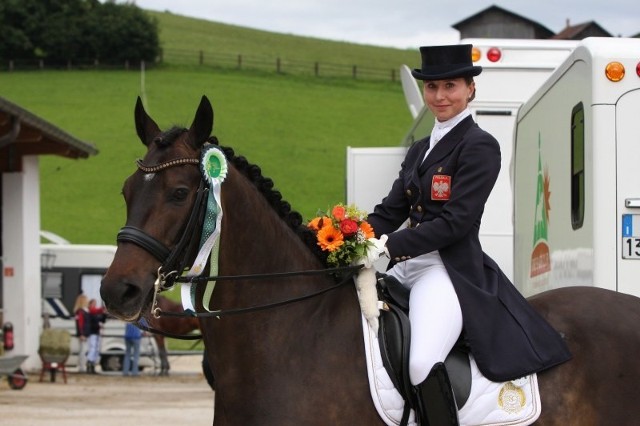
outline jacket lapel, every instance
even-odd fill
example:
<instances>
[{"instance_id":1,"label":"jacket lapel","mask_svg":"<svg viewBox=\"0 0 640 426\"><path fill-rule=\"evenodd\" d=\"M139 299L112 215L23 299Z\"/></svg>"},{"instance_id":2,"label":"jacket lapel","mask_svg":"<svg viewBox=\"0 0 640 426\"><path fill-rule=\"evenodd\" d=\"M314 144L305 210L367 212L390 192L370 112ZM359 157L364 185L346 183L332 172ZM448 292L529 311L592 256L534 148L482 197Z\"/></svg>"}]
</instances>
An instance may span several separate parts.
<instances>
[{"instance_id":1,"label":"jacket lapel","mask_svg":"<svg viewBox=\"0 0 640 426\"><path fill-rule=\"evenodd\" d=\"M466 133L475 123L472 116L468 116L459 123L440 140L419 167L418 172L419 176L423 175L430 166L439 161L444 157L449 154Z\"/></svg>"}]
</instances>

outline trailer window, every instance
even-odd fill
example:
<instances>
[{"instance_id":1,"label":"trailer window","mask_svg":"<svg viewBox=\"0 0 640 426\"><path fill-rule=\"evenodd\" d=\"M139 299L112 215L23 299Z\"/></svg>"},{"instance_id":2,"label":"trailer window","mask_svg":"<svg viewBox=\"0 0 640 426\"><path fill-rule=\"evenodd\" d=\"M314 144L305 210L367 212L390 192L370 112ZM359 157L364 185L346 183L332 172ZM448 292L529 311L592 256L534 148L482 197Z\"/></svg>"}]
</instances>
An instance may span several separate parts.
<instances>
[{"instance_id":1,"label":"trailer window","mask_svg":"<svg viewBox=\"0 0 640 426\"><path fill-rule=\"evenodd\" d=\"M573 230L578 229L582 227L584 219L585 193L584 147L584 109L582 103L578 103L572 110L571 121L571 209L571 219Z\"/></svg>"},{"instance_id":2,"label":"trailer window","mask_svg":"<svg viewBox=\"0 0 640 426\"><path fill-rule=\"evenodd\" d=\"M41 273L42 293L42 298L62 298L63 296L62 288L63 278L63 274L60 272L54 272L49 271Z\"/></svg>"}]
</instances>

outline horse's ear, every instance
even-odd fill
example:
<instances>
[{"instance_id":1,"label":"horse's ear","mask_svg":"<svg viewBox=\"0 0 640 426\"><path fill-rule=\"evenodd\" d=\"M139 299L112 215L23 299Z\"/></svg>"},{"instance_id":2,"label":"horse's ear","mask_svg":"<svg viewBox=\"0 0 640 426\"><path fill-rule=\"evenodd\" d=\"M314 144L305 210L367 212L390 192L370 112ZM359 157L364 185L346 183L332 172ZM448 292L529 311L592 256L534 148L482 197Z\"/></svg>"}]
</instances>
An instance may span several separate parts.
<instances>
[{"instance_id":1,"label":"horse's ear","mask_svg":"<svg viewBox=\"0 0 640 426\"><path fill-rule=\"evenodd\" d=\"M194 144L196 148L201 147L207 140L211 134L213 126L213 110L210 102L206 96L202 96L201 101L198 108L193 122L189 130L190 139Z\"/></svg>"},{"instance_id":2,"label":"horse's ear","mask_svg":"<svg viewBox=\"0 0 640 426\"><path fill-rule=\"evenodd\" d=\"M161 132L158 126L152 118L145 111L141 98L138 96L135 108L135 122L137 134L144 145L148 146L151 141Z\"/></svg>"}]
</instances>

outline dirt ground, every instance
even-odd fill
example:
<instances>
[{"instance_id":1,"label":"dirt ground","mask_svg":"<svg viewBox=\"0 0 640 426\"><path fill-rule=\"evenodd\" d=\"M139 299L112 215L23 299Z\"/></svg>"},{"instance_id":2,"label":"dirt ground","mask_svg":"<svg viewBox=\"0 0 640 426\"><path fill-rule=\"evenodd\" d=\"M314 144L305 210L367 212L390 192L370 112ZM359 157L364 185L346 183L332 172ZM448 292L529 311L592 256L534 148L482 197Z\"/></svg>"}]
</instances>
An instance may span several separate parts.
<instances>
[{"instance_id":1,"label":"dirt ground","mask_svg":"<svg viewBox=\"0 0 640 426\"><path fill-rule=\"evenodd\" d=\"M118 425L155 426L170 425L211 426L213 421L214 392L210 389L201 372L201 357L185 356L171 359L171 374L167 377L154 376L151 372L144 372L140 377L126 377L113 373L91 375L68 372L66 385L60 373L56 375L56 381L51 383L50 376L45 375L43 381L39 383L39 372L29 372L27 385L21 390L11 390L5 376L0 377L0 424L15 426L45 425L49 426L76 425L106 426Z\"/></svg>"}]
</instances>

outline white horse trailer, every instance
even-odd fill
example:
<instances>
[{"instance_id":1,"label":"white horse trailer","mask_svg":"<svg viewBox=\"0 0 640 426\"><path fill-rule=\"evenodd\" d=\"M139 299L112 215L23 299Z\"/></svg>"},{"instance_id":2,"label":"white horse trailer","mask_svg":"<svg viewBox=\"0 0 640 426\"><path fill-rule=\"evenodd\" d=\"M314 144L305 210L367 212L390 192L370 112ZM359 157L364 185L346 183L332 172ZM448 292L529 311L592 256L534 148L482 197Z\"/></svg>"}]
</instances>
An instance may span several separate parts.
<instances>
[{"instance_id":1,"label":"white horse trailer","mask_svg":"<svg viewBox=\"0 0 640 426\"><path fill-rule=\"evenodd\" d=\"M586 38L520 109L517 117L514 156L515 285L526 296L553 288L575 285L596 286L640 296L640 188L637 177L640 158L640 39L608 38Z\"/></svg>"},{"instance_id":2,"label":"white horse trailer","mask_svg":"<svg viewBox=\"0 0 640 426\"><path fill-rule=\"evenodd\" d=\"M108 245L62 244L41 244L42 282L42 311L51 328L66 329L71 335L71 354L67 362L68 366L77 366L79 348L73 309L76 298L80 291L90 299L95 299L98 306L102 306L102 300L99 293L101 280L114 258L116 246ZM118 371L122 369L122 361L125 347L124 340L125 322L108 316L102 327L100 349L100 364L103 371ZM141 342L139 368L152 370L160 366L158 349L154 339L146 335Z\"/></svg>"}]
</instances>

